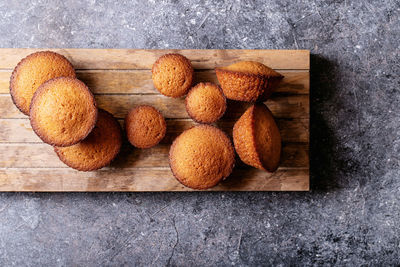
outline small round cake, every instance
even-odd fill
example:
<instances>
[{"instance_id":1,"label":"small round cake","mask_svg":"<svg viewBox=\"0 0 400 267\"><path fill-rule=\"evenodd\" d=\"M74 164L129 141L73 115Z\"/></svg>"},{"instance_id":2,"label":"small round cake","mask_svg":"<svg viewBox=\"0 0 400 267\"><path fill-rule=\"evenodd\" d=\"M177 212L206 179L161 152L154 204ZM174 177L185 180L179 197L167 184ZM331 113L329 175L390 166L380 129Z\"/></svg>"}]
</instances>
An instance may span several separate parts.
<instances>
[{"instance_id":1,"label":"small round cake","mask_svg":"<svg viewBox=\"0 0 400 267\"><path fill-rule=\"evenodd\" d=\"M258 101L263 101L267 100L280 82L284 77L277 72L261 63L252 61L241 61L226 67L221 67L215 69L218 80L225 95L228 99L251 102Z\"/></svg>"},{"instance_id":2,"label":"small round cake","mask_svg":"<svg viewBox=\"0 0 400 267\"><path fill-rule=\"evenodd\" d=\"M162 94L169 97L177 98L181 97L185 95L192 85L194 71L190 61L185 57L179 54L167 54L160 57L154 64L152 68L152 78L155 88Z\"/></svg>"},{"instance_id":3,"label":"small round cake","mask_svg":"<svg viewBox=\"0 0 400 267\"><path fill-rule=\"evenodd\" d=\"M203 124L196 126L185 131L175 139L170 149L169 156L170 167L174 175L179 182L188 187L195 189L204 189L211 188L230 175L234 166L235 158L234 149L229 139L225 133L217 128L212 126Z\"/></svg>"},{"instance_id":4,"label":"small round cake","mask_svg":"<svg viewBox=\"0 0 400 267\"><path fill-rule=\"evenodd\" d=\"M95 125L97 118L97 109L94 97L85 84L78 79L65 77L59 77L48 81L40 86L33 96L30 108L30 119L31 125L35 133L46 143L56 146L71 146L83 140L91 131Z\"/></svg>"},{"instance_id":5,"label":"small round cake","mask_svg":"<svg viewBox=\"0 0 400 267\"><path fill-rule=\"evenodd\" d=\"M71 63L63 56L54 52L48 51L44 51L31 54L21 60L15 68L11 76L10 83L10 93L14 103L20 111L29 116L29 109L31 100L33 95L40 85L49 80L58 77L70 77L74 78L76 77L74 69Z\"/></svg>"},{"instance_id":6,"label":"small round cake","mask_svg":"<svg viewBox=\"0 0 400 267\"><path fill-rule=\"evenodd\" d=\"M113 116L113 115L104 110L100 109L98 111L98 119L94 128L90 134L82 141L74 145L67 147L55 147L54 150L62 162L75 169L82 171L90 171L99 169L107 165L116 157L120 150L122 143L122 130L117 120Z\"/></svg>"},{"instance_id":7,"label":"small round cake","mask_svg":"<svg viewBox=\"0 0 400 267\"><path fill-rule=\"evenodd\" d=\"M222 117L225 112L227 106L225 97L221 89L216 85L212 83L206 82L208 83L200 83L193 87L189 92L186 98L186 109L190 117L194 120L200 123L212 123L216 121Z\"/></svg>"},{"instance_id":8,"label":"small round cake","mask_svg":"<svg viewBox=\"0 0 400 267\"><path fill-rule=\"evenodd\" d=\"M128 140L134 146L138 148L148 148L152 147L156 145L164 138L166 131L166 123L164 118L160 112L152 106L143 105L132 109L128 114L125 120L125 128Z\"/></svg>"},{"instance_id":9,"label":"small round cake","mask_svg":"<svg viewBox=\"0 0 400 267\"><path fill-rule=\"evenodd\" d=\"M235 124L233 130L233 140L236 151L242 161L247 164L256 168L273 172L278 168L280 160L281 150L281 137L277 126L271 112L265 105L260 103L261 104L255 104L246 111Z\"/></svg>"}]
</instances>

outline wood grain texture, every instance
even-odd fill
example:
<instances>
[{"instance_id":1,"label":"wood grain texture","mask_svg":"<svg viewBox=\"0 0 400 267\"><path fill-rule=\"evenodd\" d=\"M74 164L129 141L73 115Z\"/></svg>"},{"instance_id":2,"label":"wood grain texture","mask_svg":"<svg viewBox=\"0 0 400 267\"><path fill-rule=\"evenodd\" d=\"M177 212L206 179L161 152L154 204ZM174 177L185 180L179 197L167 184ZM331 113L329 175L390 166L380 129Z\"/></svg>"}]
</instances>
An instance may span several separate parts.
<instances>
[{"instance_id":1,"label":"wood grain texture","mask_svg":"<svg viewBox=\"0 0 400 267\"><path fill-rule=\"evenodd\" d=\"M154 88L151 76L151 72L148 70L81 70L77 72L77 77L83 81L91 90L94 94L159 94L157 90ZM309 75L308 71L283 71L279 73L285 76L275 93L290 94L309 94ZM211 82L218 83L214 70L195 71L195 82ZM0 94L9 94L9 82L12 71L10 70L0 71Z\"/></svg>"},{"instance_id":2,"label":"wood grain texture","mask_svg":"<svg viewBox=\"0 0 400 267\"><path fill-rule=\"evenodd\" d=\"M145 50L123 49L50 49L65 55L77 69L78 78L85 82L95 95L99 107L106 109L115 115L123 127L123 119L131 108L138 105L149 104L159 109L167 119L167 135L159 145L150 149L142 150L133 148L126 140L120 154L109 166L95 172L79 172L69 168L61 162L55 154L52 147L43 143L32 131L28 118L18 111L13 104L9 95L9 80L13 67L25 56L40 49L0 49L0 191L193 191L180 184L173 177L168 166L168 153L170 144L180 133L196 124L188 117L184 105L184 99L172 99L161 95L153 87L150 69L153 63L160 55L171 52L177 52L183 54L192 60L195 70L195 82L207 81L217 83L214 67L227 65L240 60L253 60L261 62L281 72L285 77L278 89L266 103L276 118L283 139L283 148L280 168L272 174L247 166L238 159L232 176L209 191L309 191L309 51L277 50ZM231 135L233 124L250 104L228 100L228 108L225 116L214 125Z\"/></svg>"},{"instance_id":3,"label":"wood grain texture","mask_svg":"<svg viewBox=\"0 0 400 267\"><path fill-rule=\"evenodd\" d=\"M4 144L0 145L0 167L26 168L67 167L59 160L51 146L43 143L28 144L24 143L16 144ZM170 144L162 144L152 148L146 149L136 149L129 144L125 143L120 154L117 158L111 165L113 167L125 168L148 167L168 167L168 156ZM308 167L308 144L302 143L284 143L283 147L280 167ZM236 165L242 168L247 168L241 163Z\"/></svg>"},{"instance_id":4,"label":"wood grain texture","mask_svg":"<svg viewBox=\"0 0 400 267\"><path fill-rule=\"evenodd\" d=\"M30 125L29 119L0 119L0 143L41 143L41 141L34 133ZM303 119L278 119L276 120L278 127L279 127L283 142L302 142L309 143L309 120L305 118ZM170 144L181 132L198 124L189 119L181 119L177 120L173 120L167 120L167 133L165 137L161 142L162 143ZM231 136L233 126L235 122L234 120L221 120L214 124ZM122 127L123 127L123 119L118 119Z\"/></svg>"},{"instance_id":5,"label":"wood grain texture","mask_svg":"<svg viewBox=\"0 0 400 267\"><path fill-rule=\"evenodd\" d=\"M116 118L125 118L129 110L134 107L140 105L150 105L155 107L163 114L165 118L174 118L176 119L189 118L185 108L185 103L184 99L176 99L170 98L160 95L94 95L98 106L112 113ZM297 118L309 118L309 95L298 95L280 96L275 95L265 103L276 118L284 118L288 119ZM27 118L27 116L21 113L16 107L12 101L9 94L0 95L0 118ZM237 118L252 104L236 101L228 101L228 107L223 119Z\"/></svg>"},{"instance_id":6,"label":"wood grain texture","mask_svg":"<svg viewBox=\"0 0 400 267\"><path fill-rule=\"evenodd\" d=\"M185 50L173 49L169 50L122 49L33 49L29 48L23 49L16 49L0 48L0 69L13 69L22 58L34 52L44 50L52 50L65 56L69 59L76 69L120 69L150 69L157 58L166 53L179 53L189 58L196 69L212 69L218 66L225 66L241 60L251 60L260 62L269 66L274 69L309 70L309 50L217 50Z\"/></svg>"},{"instance_id":7,"label":"wood grain texture","mask_svg":"<svg viewBox=\"0 0 400 267\"><path fill-rule=\"evenodd\" d=\"M75 170L67 168L38 168L34 169L10 168L2 168L0 171L0 189L3 191L33 191L70 192L74 191L81 192L137 191L139 192L150 191L193 191L193 190L183 186L174 178L169 168L153 168L131 169L106 168L93 172L79 172ZM216 186L206 191L304 191L309 190L309 168L279 168L275 173L269 173L255 169L235 169L231 176Z\"/></svg>"}]
</instances>

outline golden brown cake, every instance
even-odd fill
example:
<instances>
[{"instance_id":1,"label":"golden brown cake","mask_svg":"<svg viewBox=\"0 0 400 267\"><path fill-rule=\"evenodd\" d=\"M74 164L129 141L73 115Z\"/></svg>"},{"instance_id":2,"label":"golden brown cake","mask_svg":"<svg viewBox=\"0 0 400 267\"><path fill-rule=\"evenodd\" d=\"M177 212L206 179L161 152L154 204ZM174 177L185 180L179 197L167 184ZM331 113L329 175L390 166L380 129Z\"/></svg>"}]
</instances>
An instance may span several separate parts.
<instances>
[{"instance_id":1,"label":"golden brown cake","mask_svg":"<svg viewBox=\"0 0 400 267\"><path fill-rule=\"evenodd\" d=\"M75 72L71 63L63 56L54 52L48 51L44 51L31 54L21 60L15 68L11 76L10 83L10 93L14 103L20 111L29 116L29 109L31 100L35 92L39 86L50 79L63 76L75 78Z\"/></svg>"},{"instance_id":2,"label":"golden brown cake","mask_svg":"<svg viewBox=\"0 0 400 267\"><path fill-rule=\"evenodd\" d=\"M152 106L143 105L132 109L128 114L125 120L125 128L128 140L134 146L138 148L148 148L152 147L156 145L164 138L166 131L166 124L165 120L160 112Z\"/></svg>"},{"instance_id":3,"label":"golden brown cake","mask_svg":"<svg viewBox=\"0 0 400 267\"><path fill-rule=\"evenodd\" d=\"M230 175L234 166L235 156L233 147L229 139L224 132L213 126L203 124L194 127L185 131L175 139L170 149L169 156L170 166L174 175L179 182L188 187L195 189L204 189L211 188Z\"/></svg>"},{"instance_id":4,"label":"golden brown cake","mask_svg":"<svg viewBox=\"0 0 400 267\"><path fill-rule=\"evenodd\" d=\"M241 61L226 67L220 67L215 69L218 80L225 95L228 99L251 102L258 101L264 101L268 99L279 83L284 77L280 74L272 69L258 62L250 61Z\"/></svg>"},{"instance_id":5,"label":"golden brown cake","mask_svg":"<svg viewBox=\"0 0 400 267\"><path fill-rule=\"evenodd\" d=\"M260 103L252 106L245 112L235 124L233 130L233 140L236 151L243 162L253 167L271 172L275 171L279 165L281 150L281 138L279 130L269 109L265 105Z\"/></svg>"},{"instance_id":6,"label":"golden brown cake","mask_svg":"<svg viewBox=\"0 0 400 267\"><path fill-rule=\"evenodd\" d=\"M36 134L46 143L56 146L69 146L77 143L84 139L91 131L95 125L97 118L97 111L95 99L90 91L84 83L77 79L65 77L59 77L48 81L40 86L33 96L30 108L30 119L31 125Z\"/></svg>"},{"instance_id":7,"label":"golden brown cake","mask_svg":"<svg viewBox=\"0 0 400 267\"><path fill-rule=\"evenodd\" d=\"M152 78L155 88L162 94L169 97L177 98L181 97L185 95L192 85L194 71L190 61L185 57L179 54L167 54L160 57L154 64L152 68Z\"/></svg>"},{"instance_id":8,"label":"golden brown cake","mask_svg":"<svg viewBox=\"0 0 400 267\"><path fill-rule=\"evenodd\" d=\"M226 99L221 89L216 85L212 83L206 82L208 83L200 83L193 87L189 92L186 98L186 109L190 117L194 120L201 123L212 123L216 121L222 117L227 107L226 103Z\"/></svg>"},{"instance_id":9,"label":"golden brown cake","mask_svg":"<svg viewBox=\"0 0 400 267\"><path fill-rule=\"evenodd\" d=\"M100 109L98 111L98 119L94 128L90 134L82 141L74 145L67 147L55 147L54 150L62 162L75 169L82 171L90 171L99 169L107 165L116 157L120 150L122 143L122 133L121 128L117 120L113 116L113 115L104 110Z\"/></svg>"}]
</instances>

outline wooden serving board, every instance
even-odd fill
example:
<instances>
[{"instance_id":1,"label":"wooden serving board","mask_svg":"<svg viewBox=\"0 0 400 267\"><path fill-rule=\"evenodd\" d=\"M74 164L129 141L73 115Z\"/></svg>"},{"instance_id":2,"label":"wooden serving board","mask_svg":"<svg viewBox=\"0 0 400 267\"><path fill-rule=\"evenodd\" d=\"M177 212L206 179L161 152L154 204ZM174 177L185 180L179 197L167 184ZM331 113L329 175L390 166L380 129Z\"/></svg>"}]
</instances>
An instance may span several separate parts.
<instances>
[{"instance_id":1,"label":"wooden serving board","mask_svg":"<svg viewBox=\"0 0 400 267\"><path fill-rule=\"evenodd\" d=\"M187 115L184 105L184 99L174 99L163 96L153 87L150 69L157 58L166 53L175 52L183 54L191 60L195 70L195 82L206 81L218 83L214 71L214 67L227 65L242 60L252 60L261 62L277 70L285 76L279 88L266 103L276 118L283 139L283 150L280 168L272 174L246 166L238 160L232 175L210 191L309 191L309 51L299 50L148 50L126 49L50 49L66 56L77 70L78 78L85 82L94 93L99 107L106 109L122 122L129 109L137 105L148 104L160 110L167 120L167 136L157 147L144 150L136 149L125 143L119 156L111 165L100 170L91 172L80 172L67 167L56 156L51 146L45 144L33 133L28 119L13 105L9 92L9 78L14 67L25 56L36 51L49 49L0 49L0 191L193 191L175 181L168 164L168 153L171 142L184 130L195 124ZM245 103L229 101L226 115L216 125L231 135L233 124L249 105Z\"/></svg>"}]
</instances>

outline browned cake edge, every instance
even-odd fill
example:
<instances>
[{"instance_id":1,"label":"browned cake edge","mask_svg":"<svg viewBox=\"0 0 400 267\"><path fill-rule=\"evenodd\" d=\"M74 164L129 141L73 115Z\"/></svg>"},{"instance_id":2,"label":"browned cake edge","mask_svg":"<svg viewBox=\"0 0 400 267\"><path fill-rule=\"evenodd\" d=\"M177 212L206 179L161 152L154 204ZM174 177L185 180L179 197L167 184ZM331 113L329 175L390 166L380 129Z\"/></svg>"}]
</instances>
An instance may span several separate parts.
<instances>
[{"instance_id":1,"label":"browned cake edge","mask_svg":"<svg viewBox=\"0 0 400 267\"><path fill-rule=\"evenodd\" d=\"M179 183L189 188L197 190L203 190L211 188L215 186L219 183L227 178L232 172L235 165L235 151L233 145L228 136L225 132L216 127L210 125L204 124L199 124L201 125L196 125L184 131L176 138L175 139L172 144L169 151L169 165L172 173ZM230 168L229 174L224 177L223 177L214 184L211 186L206 187L196 186L189 186L183 183L181 179L178 174L175 173L173 167L171 163L173 155L171 155L172 152L175 147L176 143L176 142L181 135L187 131L188 131L195 127L199 127L212 128L223 134L226 138L225 139L227 145L229 146L232 153L232 157L233 159Z\"/></svg>"},{"instance_id":2,"label":"browned cake edge","mask_svg":"<svg viewBox=\"0 0 400 267\"><path fill-rule=\"evenodd\" d=\"M87 137L94 128L97 121L98 115L98 111L96 102L93 94L85 84L81 81L75 78L65 77L57 77L52 79L51 79L41 85L35 92L31 102L30 109L30 118L29 116L31 126L33 130L40 139L44 142L53 146L65 147L73 145L78 143ZM67 80L78 80L83 85L89 93L91 100L92 104L95 106L96 110L95 116L91 126L87 132L83 137L76 141L67 142L61 143L57 143L49 139L48 137L41 133L32 113L35 108L36 99L46 90L46 84L53 82L58 79Z\"/></svg>"},{"instance_id":3,"label":"browned cake edge","mask_svg":"<svg viewBox=\"0 0 400 267\"><path fill-rule=\"evenodd\" d=\"M279 166L279 162L275 168L268 168L265 163L261 161L260 153L262 153L259 149L256 141L255 126L256 121L255 114L255 109L257 108L270 109L264 104L260 103L256 103L245 112L250 111L249 117L250 118L240 118L235 124L233 130L233 135L234 145L237 153L242 161L246 164L265 171L274 172ZM245 124L246 120L250 119L250 123ZM249 144L251 146L247 149L245 144ZM248 131L247 135L244 134L243 131ZM252 140L247 140L248 137ZM245 156L243 152L247 153Z\"/></svg>"},{"instance_id":4,"label":"browned cake edge","mask_svg":"<svg viewBox=\"0 0 400 267\"><path fill-rule=\"evenodd\" d=\"M117 129L119 129L120 136L119 141L119 147L115 154L110 157L110 158L98 165L94 165L90 168L83 168L78 165L79 164L74 164L63 156L63 154L59 152L59 147L55 146L54 145L54 150L60 160L65 164L70 167L79 171L84 171L84 172L97 170L102 168L110 164L116 157L120 152L121 150L123 137L122 136L122 130L121 126L115 118L111 113L107 111L102 109L98 109L98 113L100 117L102 112L105 115L109 118L110 118L109 122L115 125Z\"/></svg>"},{"instance_id":5,"label":"browned cake edge","mask_svg":"<svg viewBox=\"0 0 400 267\"><path fill-rule=\"evenodd\" d=\"M230 91L230 88L224 88L221 77L224 75L229 75L234 78L241 79L246 79L251 78L261 80L260 84L264 85L266 88L258 88L258 94L253 96L249 98L233 97L231 96L226 98L234 100L252 102L263 101L267 100L275 89L278 84L277 82L273 87L269 81L280 81L285 77L278 72L279 76L273 75L268 76L259 74L245 73L238 71L227 70L218 66L215 70L216 75L219 82L223 91L225 90Z\"/></svg>"},{"instance_id":6,"label":"browned cake edge","mask_svg":"<svg viewBox=\"0 0 400 267\"><path fill-rule=\"evenodd\" d=\"M15 90L15 76L21 66L24 62L30 58L37 56L41 54L55 54L58 56L60 56L65 59L67 61L73 70L74 68L72 64L65 56L55 52L46 50L48 51L39 51L31 54L20 60L19 62L14 69L10 77L10 86L9 88L11 97L14 104L22 113L28 116L29 116L29 113L23 110L22 109L17 103L15 97L16 99ZM76 72L74 72L75 74L75 78L76 76Z\"/></svg>"},{"instance_id":7,"label":"browned cake edge","mask_svg":"<svg viewBox=\"0 0 400 267\"><path fill-rule=\"evenodd\" d=\"M277 164L271 168L269 168L265 162L263 162L262 158L260 155L262 152L259 147L256 140L255 123L256 118L255 117L255 109L263 109L263 111L269 113L271 116L272 121L270 122L274 124L273 128L274 127L278 128L270 110L269 109L265 104L261 103L256 103L254 106L252 120L252 130L253 142L255 145L255 147L258 159L263 168L269 172L275 172L278 168L280 164L280 159ZM282 148L281 146L279 155L281 156L281 152ZM279 128L278 130L278 134L280 135Z\"/></svg>"},{"instance_id":8,"label":"browned cake edge","mask_svg":"<svg viewBox=\"0 0 400 267\"><path fill-rule=\"evenodd\" d=\"M130 110L125 118L124 122L125 130L126 135L129 142L131 144L135 147L143 149L150 148L159 144L166 134L167 125L164 117L161 112L157 109L150 105L141 105L136 107L135 107ZM130 136L128 132L127 121L128 123L128 118L134 113L135 113L140 109L144 107L149 107L156 111L160 116L163 120L162 129L161 129L163 133L162 135L157 141L150 145L146 146L141 146L141 145L134 142L130 139Z\"/></svg>"},{"instance_id":9,"label":"browned cake edge","mask_svg":"<svg viewBox=\"0 0 400 267\"><path fill-rule=\"evenodd\" d=\"M246 164L254 167L260 169L265 170L262 165L259 158L256 148L254 132L254 105L246 110L234 125L233 130L233 142L237 153L242 161Z\"/></svg>"},{"instance_id":10,"label":"browned cake edge","mask_svg":"<svg viewBox=\"0 0 400 267\"><path fill-rule=\"evenodd\" d=\"M209 82L202 82L195 85L195 86L190 89L185 99L185 107L187 112L191 119L193 119L195 122L200 123L210 124L215 122L219 120L225 113L227 108L227 104L226 97L221 88L221 87L213 83ZM225 104L224 106L224 110L215 120L211 121L203 121L197 118L195 114L193 114L188 106L188 99L190 96L193 90L194 89L201 84L203 84L206 86L210 86L218 88L218 89L221 93L224 99Z\"/></svg>"},{"instance_id":11,"label":"browned cake edge","mask_svg":"<svg viewBox=\"0 0 400 267\"><path fill-rule=\"evenodd\" d=\"M163 95L168 96L166 97L179 98L185 96L188 92L188 90L192 87L194 78L194 70L193 66L188 58L180 54L176 53L168 53L159 57L153 65L151 70L152 74L152 79L155 72L155 68L166 58L170 57L171 56L175 56L179 57L180 60L186 62L190 67L189 69L190 83L181 95L172 96L164 94L161 90L161 89L157 87L154 83L153 79L153 84L156 89Z\"/></svg>"}]
</instances>

